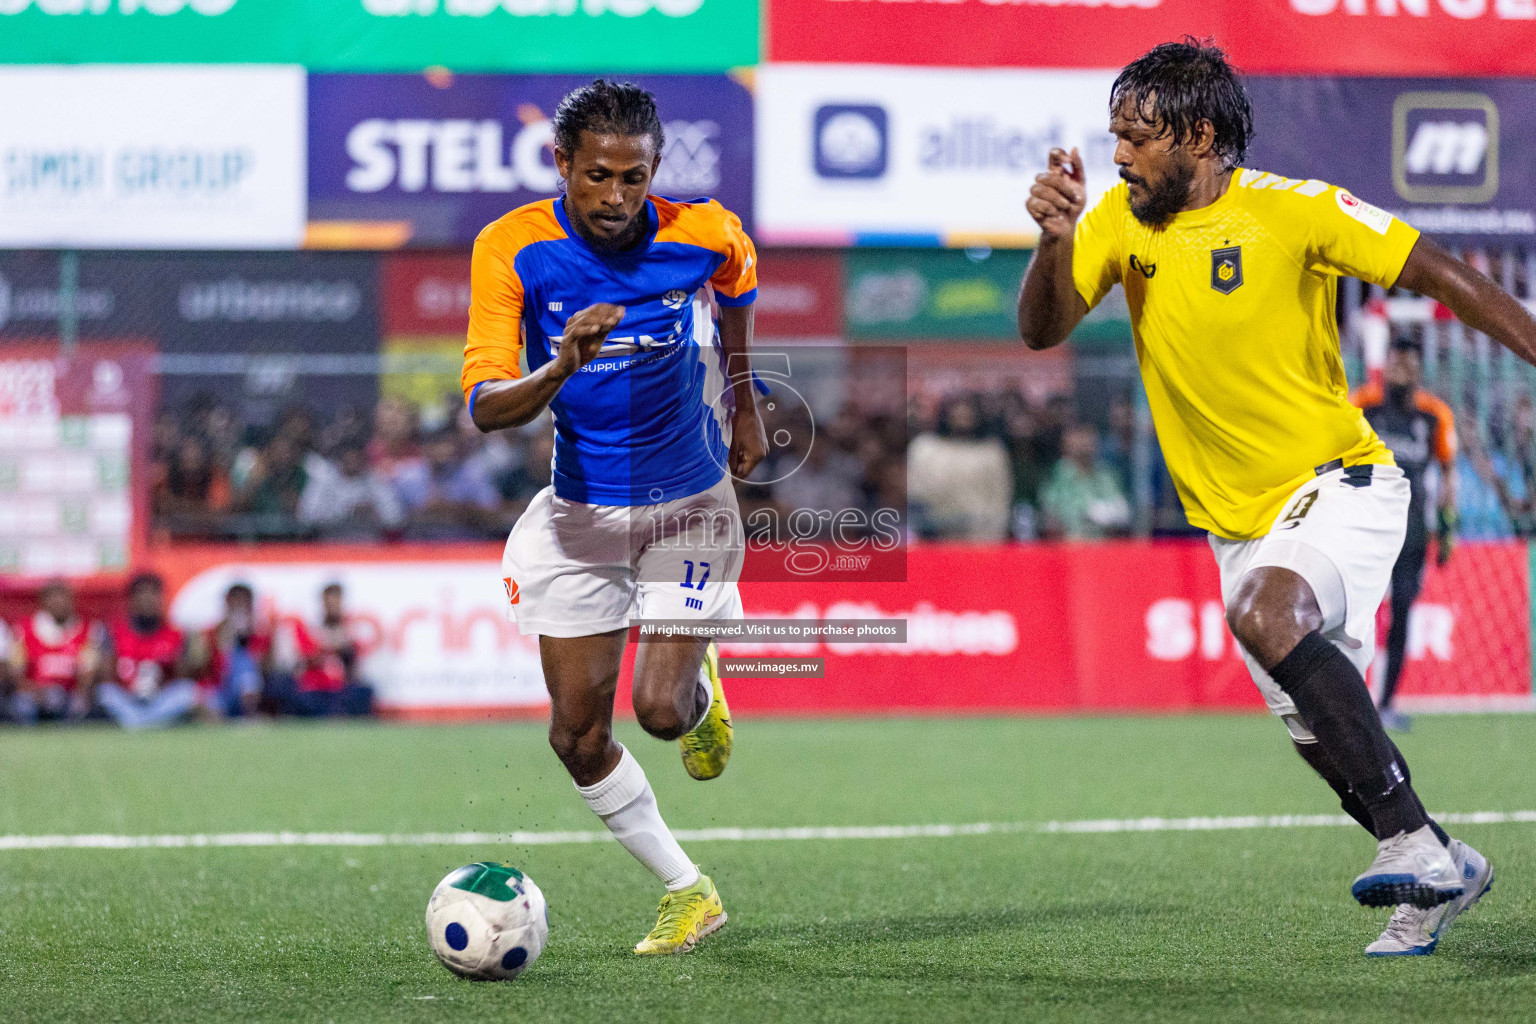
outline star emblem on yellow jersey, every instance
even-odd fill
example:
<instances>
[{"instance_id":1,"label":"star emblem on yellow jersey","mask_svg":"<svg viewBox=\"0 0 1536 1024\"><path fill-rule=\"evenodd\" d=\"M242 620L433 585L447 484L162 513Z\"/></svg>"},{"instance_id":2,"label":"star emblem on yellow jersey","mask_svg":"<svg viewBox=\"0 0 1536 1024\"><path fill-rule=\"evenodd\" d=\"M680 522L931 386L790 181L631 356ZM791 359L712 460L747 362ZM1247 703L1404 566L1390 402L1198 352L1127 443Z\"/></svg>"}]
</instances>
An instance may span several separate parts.
<instances>
[{"instance_id":1,"label":"star emblem on yellow jersey","mask_svg":"<svg viewBox=\"0 0 1536 1024\"><path fill-rule=\"evenodd\" d=\"M663 955L691 951L700 940L716 931L726 923L727 917L717 891L710 877L700 874L699 880L687 889L666 893L659 905L657 926L634 948L638 955Z\"/></svg>"},{"instance_id":2,"label":"star emblem on yellow jersey","mask_svg":"<svg viewBox=\"0 0 1536 1024\"><path fill-rule=\"evenodd\" d=\"M703 720L690 732L678 740L684 767L694 779L703 781L716 778L724 771L731 754L733 743L733 728L719 673L718 646L712 642L706 648L702 669L706 673L712 689L712 700Z\"/></svg>"}]
</instances>

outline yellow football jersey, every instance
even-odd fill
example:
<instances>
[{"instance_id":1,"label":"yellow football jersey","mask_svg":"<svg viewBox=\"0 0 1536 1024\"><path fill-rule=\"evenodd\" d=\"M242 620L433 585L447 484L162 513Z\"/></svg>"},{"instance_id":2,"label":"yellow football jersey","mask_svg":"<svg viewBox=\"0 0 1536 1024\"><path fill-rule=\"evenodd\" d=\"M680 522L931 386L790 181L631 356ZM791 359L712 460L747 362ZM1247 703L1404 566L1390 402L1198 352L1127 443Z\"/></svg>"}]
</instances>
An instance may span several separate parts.
<instances>
[{"instance_id":1,"label":"yellow football jersey","mask_svg":"<svg viewBox=\"0 0 1536 1024\"><path fill-rule=\"evenodd\" d=\"M1228 539L1250 539L1266 535L1285 501L1319 466L1341 458L1346 465L1393 462L1391 454L1349 399L1335 319L1337 278L1344 274L1389 287L1396 281L1420 233L1389 214L1321 181L1291 179L1239 168L1224 196L1205 208L1180 213L1160 228L1147 227L1132 215L1124 182L1107 192L1076 226L1073 266L1076 288L1091 308L1118 282L1125 287L1139 362L1159 443L1191 524Z\"/></svg>"}]
</instances>

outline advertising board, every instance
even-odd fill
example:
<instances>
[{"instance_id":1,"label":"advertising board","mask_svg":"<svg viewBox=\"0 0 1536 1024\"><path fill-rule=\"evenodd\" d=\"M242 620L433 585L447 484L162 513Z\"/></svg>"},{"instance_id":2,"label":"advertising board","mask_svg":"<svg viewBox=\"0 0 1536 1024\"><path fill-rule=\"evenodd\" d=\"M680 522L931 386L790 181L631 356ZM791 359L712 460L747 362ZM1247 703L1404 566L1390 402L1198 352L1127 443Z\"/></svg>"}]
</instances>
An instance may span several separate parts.
<instances>
[{"instance_id":1,"label":"advertising board","mask_svg":"<svg viewBox=\"0 0 1536 1024\"><path fill-rule=\"evenodd\" d=\"M988 71L915 68L870 68L816 65L769 65L757 73L757 229L763 241L785 244L1031 245L1038 233L1023 204L1035 174L1044 169L1051 147L1080 148L1089 178L1090 202L1117 180L1106 106L1113 73L1096 71Z\"/></svg>"},{"instance_id":2,"label":"advertising board","mask_svg":"<svg viewBox=\"0 0 1536 1024\"><path fill-rule=\"evenodd\" d=\"M327 70L414 71L436 66L482 71L720 71L758 61L759 11L757 0L27 0L0 0L0 63L294 63Z\"/></svg>"},{"instance_id":3,"label":"advertising board","mask_svg":"<svg viewBox=\"0 0 1536 1024\"><path fill-rule=\"evenodd\" d=\"M1261 73L1360 74L1529 75L1536 73L1536 48L1531 45L1536 9L1534 0L1255 0L1212 3L1207 0L774 0L768 6L769 60L986 67L1119 67L1159 43L1189 35L1214 38L1244 70Z\"/></svg>"},{"instance_id":4,"label":"advertising board","mask_svg":"<svg viewBox=\"0 0 1536 1024\"><path fill-rule=\"evenodd\" d=\"M907 550L907 582L834 581L743 582L741 592L748 617L810 619L902 619L907 625L903 643L732 643L721 646L725 656L825 658L824 678L737 678L730 683L731 706L739 713L1080 713L1263 709L1222 613L1217 569L1206 543L1185 541L1013 546L923 545ZM546 704L535 643L505 621L498 544L405 548L181 548L158 551L155 562L176 591L172 617L187 626L205 625L217 616L223 587L241 578L254 584L259 604L275 614L308 617L317 613L319 587L333 579L345 584L349 606L373 638L366 665L387 711L406 715L538 713ZM1447 568L1430 567L1423 596L1413 615L1400 703L1406 709L1462 710L1532 708L1532 676L1528 555L1523 543L1463 544ZM628 707L628 687L620 685L620 707Z\"/></svg>"},{"instance_id":5,"label":"advertising board","mask_svg":"<svg viewBox=\"0 0 1536 1024\"><path fill-rule=\"evenodd\" d=\"M309 206L311 220L407 222L412 245L467 245L485 225L519 206L559 194L550 117L565 93L592 80L578 75L455 75L433 80L425 76L318 74L309 78ZM653 191L682 199L710 196L751 222L753 98L741 84L726 76L655 75L634 78L656 95L667 138Z\"/></svg>"},{"instance_id":6,"label":"advertising board","mask_svg":"<svg viewBox=\"0 0 1536 1024\"><path fill-rule=\"evenodd\" d=\"M1434 236L1457 241L1489 243L1536 236L1536 83L1526 79L1482 79L1255 77L1247 81L1254 107L1256 133L1248 164L1294 178L1316 178L1338 184Z\"/></svg>"},{"instance_id":7,"label":"advertising board","mask_svg":"<svg viewBox=\"0 0 1536 1024\"><path fill-rule=\"evenodd\" d=\"M6 97L0 117L0 247L291 248L301 243L305 220L305 80L302 68L282 66L13 66L0 69L0 90Z\"/></svg>"}]
</instances>

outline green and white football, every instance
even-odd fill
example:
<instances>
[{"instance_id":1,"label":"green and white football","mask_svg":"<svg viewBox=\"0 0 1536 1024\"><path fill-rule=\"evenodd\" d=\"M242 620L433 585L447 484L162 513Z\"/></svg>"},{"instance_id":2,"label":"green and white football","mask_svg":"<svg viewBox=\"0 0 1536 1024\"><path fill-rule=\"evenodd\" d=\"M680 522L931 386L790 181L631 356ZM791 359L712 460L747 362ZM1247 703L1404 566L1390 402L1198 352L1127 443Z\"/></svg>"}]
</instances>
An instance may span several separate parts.
<instances>
[{"instance_id":1,"label":"green and white football","mask_svg":"<svg viewBox=\"0 0 1536 1024\"><path fill-rule=\"evenodd\" d=\"M547 941L547 904L539 886L516 869L504 864L484 862L461 867L444 878L433 892L425 915L430 946L440 961L453 973L474 980L512 980L536 961Z\"/></svg>"}]
</instances>

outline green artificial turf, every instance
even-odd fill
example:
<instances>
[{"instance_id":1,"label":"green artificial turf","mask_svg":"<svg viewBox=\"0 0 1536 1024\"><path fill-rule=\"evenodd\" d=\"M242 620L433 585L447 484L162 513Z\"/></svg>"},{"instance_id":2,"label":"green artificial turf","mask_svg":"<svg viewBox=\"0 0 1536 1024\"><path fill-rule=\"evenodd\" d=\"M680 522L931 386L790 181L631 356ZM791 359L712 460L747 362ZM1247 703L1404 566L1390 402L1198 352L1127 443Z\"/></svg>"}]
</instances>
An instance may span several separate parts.
<instances>
[{"instance_id":1,"label":"green artificial turf","mask_svg":"<svg viewBox=\"0 0 1536 1024\"><path fill-rule=\"evenodd\" d=\"M653 924L657 884L613 843L521 847L322 847L0 851L0 1019L8 1022L391 1021L707 1022L810 1021L1528 1021L1536 1019L1536 946L1531 879L1536 824L1456 827L1495 861L1499 883L1428 958L1369 960L1360 953L1386 916L1354 905L1347 888L1372 855L1371 840L1357 828L687 843L719 885L731 922L689 956L640 960L628 948ZM1261 716L1149 719L740 721L731 770L708 785L687 780L673 747L623 728L674 827L843 825L1336 812L1331 794L1290 751L1282 726ZM0 834L588 830L597 827L532 725L412 727L362 725L188 729L146 736L91 729L0 733ZM464 983L437 966L426 946L422 914L432 886L454 866L492 857L523 867L549 896L551 940L539 963L513 984ZM1423 718L1401 742L1426 804L1449 811L1536 809L1536 717Z\"/></svg>"}]
</instances>

